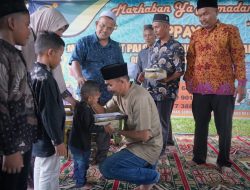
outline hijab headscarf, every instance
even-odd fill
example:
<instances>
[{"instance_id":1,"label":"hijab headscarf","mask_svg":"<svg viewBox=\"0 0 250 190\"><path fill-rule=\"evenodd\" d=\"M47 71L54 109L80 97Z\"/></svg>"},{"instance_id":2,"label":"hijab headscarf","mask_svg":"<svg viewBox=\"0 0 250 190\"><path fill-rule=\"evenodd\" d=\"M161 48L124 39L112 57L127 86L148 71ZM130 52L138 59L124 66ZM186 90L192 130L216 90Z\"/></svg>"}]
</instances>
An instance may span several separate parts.
<instances>
[{"instance_id":1,"label":"hijab headscarf","mask_svg":"<svg viewBox=\"0 0 250 190\"><path fill-rule=\"evenodd\" d=\"M29 38L25 46L21 48L22 52L27 64L27 68L30 73L31 69L32 71L33 65L36 61L36 56L34 48L34 45L36 37L39 33L40 32L44 31L48 31L55 32L63 27L68 27L69 25L64 16L59 12L55 9L50 7L41 7L30 16L30 26L31 30ZM62 93L66 90L67 90L65 82L63 77L61 65L58 65L52 72L53 75L56 80L59 87L61 93Z\"/></svg>"},{"instance_id":2,"label":"hijab headscarf","mask_svg":"<svg viewBox=\"0 0 250 190\"><path fill-rule=\"evenodd\" d=\"M42 31L48 31L55 32L59 29L65 26L68 26L69 25L64 16L59 12L56 9L48 7L42 7L32 14L31 13L30 20L30 26L32 29L35 35Z\"/></svg>"}]
</instances>

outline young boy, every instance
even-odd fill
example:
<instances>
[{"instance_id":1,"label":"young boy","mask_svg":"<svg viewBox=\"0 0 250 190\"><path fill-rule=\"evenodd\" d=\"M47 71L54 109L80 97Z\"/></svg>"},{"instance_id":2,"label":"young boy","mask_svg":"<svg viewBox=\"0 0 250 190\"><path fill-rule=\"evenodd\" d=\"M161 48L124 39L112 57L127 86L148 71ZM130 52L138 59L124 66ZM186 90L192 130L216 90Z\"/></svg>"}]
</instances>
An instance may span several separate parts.
<instances>
[{"instance_id":1,"label":"young boy","mask_svg":"<svg viewBox=\"0 0 250 190\"><path fill-rule=\"evenodd\" d=\"M59 178L60 156L66 156L66 149L63 140L64 133L65 113L61 95L56 81L52 75L51 70L57 67L60 63L64 48L65 45L63 40L56 33L50 32L42 32L37 38L35 44L35 51L37 55L37 61L31 73L32 81L32 85L38 105L40 116L38 124L42 127L42 137L33 146L33 155L35 156L34 173L34 190L59 190Z\"/></svg>"},{"instance_id":2,"label":"young boy","mask_svg":"<svg viewBox=\"0 0 250 190\"><path fill-rule=\"evenodd\" d=\"M15 45L25 45L26 42L29 36L29 26L30 20L28 11L23 0L2 0L0 8L0 91L0 188L3 190L27 190L27 182L28 170L30 163L32 145L36 138L37 126L37 120L35 110L34 101L29 83L27 72L26 65L20 51L15 48Z\"/></svg>"},{"instance_id":3,"label":"young boy","mask_svg":"<svg viewBox=\"0 0 250 190\"><path fill-rule=\"evenodd\" d=\"M84 83L85 84L81 87L81 91L80 93L81 97L81 101L76 106L74 112L72 129L69 140L69 146L72 156L73 154L74 168L74 179L76 184L75 186L76 188L91 189L91 185L86 182L86 178L87 170L89 166L89 159L91 151L90 152L91 146L91 132L100 132L113 133L114 129L110 125L104 126L98 126L94 125L94 115L93 117L94 112L91 105L96 105L100 96L99 86L97 82L89 80Z\"/></svg>"}]
</instances>

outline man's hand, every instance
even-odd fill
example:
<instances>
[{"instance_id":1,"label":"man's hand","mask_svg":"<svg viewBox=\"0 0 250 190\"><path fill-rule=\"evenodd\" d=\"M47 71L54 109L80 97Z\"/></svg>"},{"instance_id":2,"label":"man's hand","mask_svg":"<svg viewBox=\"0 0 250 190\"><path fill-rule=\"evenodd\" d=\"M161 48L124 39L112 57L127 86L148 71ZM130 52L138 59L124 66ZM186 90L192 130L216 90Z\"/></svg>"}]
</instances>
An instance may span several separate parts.
<instances>
[{"instance_id":1,"label":"man's hand","mask_svg":"<svg viewBox=\"0 0 250 190\"><path fill-rule=\"evenodd\" d=\"M80 87L85 83L86 79L86 78L82 76L80 77L79 77L76 79L78 84L78 87Z\"/></svg>"},{"instance_id":2,"label":"man's hand","mask_svg":"<svg viewBox=\"0 0 250 190\"><path fill-rule=\"evenodd\" d=\"M69 104L70 102L70 104L73 111L76 105L79 101L77 100L72 96L68 96L63 99L66 100Z\"/></svg>"},{"instance_id":3,"label":"man's hand","mask_svg":"<svg viewBox=\"0 0 250 190\"><path fill-rule=\"evenodd\" d=\"M157 80L161 83L167 83L168 81L168 79L166 78L164 78L160 80Z\"/></svg>"},{"instance_id":4,"label":"man's hand","mask_svg":"<svg viewBox=\"0 0 250 190\"><path fill-rule=\"evenodd\" d=\"M16 152L16 153L9 155L5 156L5 155L3 156L2 171L6 172L10 174L20 173L22 168L23 166L24 168L23 162L23 158L20 152Z\"/></svg>"},{"instance_id":5,"label":"man's hand","mask_svg":"<svg viewBox=\"0 0 250 190\"><path fill-rule=\"evenodd\" d=\"M237 97L237 103L239 103L245 98L246 94L246 88L241 86L238 86L235 91L234 96L235 97Z\"/></svg>"},{"instance_id":6,"label":"man's hand","mask_svg":"<svg viewBox=\"0 0 250 190\"><path fill-rule=\"evenodd\" d=\"M78 84L78 87L81 87L84 83L86 80L86 79L82 74L82 70L79 62L77 61L72 61L72 63L71 68L72 66L73 75L76 80Z\"/></svg>"},{"instance_id":7,"label":"man's hand","mask_svg":"<svg viewBox=\"0 0 250 190\"><path fill-rule=\"evenodd\" d=\"M60 143L62 144L55 146L56 155L59 156L66 156L67 152L66 148L64 143Z\"/></svg>"},{"instance_id":8,"label":"man's hand","mask_svg":"<svg viewBox=\"0 0 250 190\"><path fill-rule=\"evenodd\" d=\"M138 75L137 80L137 82L142 83L144 82L145 78L145 74L146 73L142 72Z\"/></svg>"},{"instance_id":9,"label":"man's hand","mask_svg":"<svg viewBox=\"0 0 250 190\"><path fill-rule=\"evenodd\" d=\"M146 129L145 130L135 131L134 130L128 131L120 131L117 133L126 137L134 139L140 141L146 142L152 138L152 135L150 130Z\"/></svg>"},{"instance_id":10,"label":"man's hand","mask_svg":"<svg viewBox=\"0 0 250 190\"><path fill-rule=\"evenodd\" d=\"M104 126L104 128L105 132L111 135L112 134L115 132L115 129L112 127L110 123Z\"/></svg>"}]
</instances>

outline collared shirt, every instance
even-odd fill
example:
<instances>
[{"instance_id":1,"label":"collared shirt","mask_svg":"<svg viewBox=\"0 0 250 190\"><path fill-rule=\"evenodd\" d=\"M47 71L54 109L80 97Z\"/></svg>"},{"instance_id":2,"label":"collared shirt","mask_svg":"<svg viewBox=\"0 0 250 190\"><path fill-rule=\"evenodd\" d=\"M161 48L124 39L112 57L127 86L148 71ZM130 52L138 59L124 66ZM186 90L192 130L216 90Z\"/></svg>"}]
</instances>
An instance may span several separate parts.
<instances>
[{"instance_id":1,"label":"collared shirt","mask_svg":"<svg viewBox=\"0 0 250 190\"><path fill-rule=\"evenodd\" d=\"M42 9L41 11L38 11L33 14L32 19L37 20L33 22L37 23L35 24L31 24L35 27L30 28L30 35L28 40L27 41L25 46L17 46L22 52L23 55L26 61L27 65L28 72L32 72L31 71L34 66L34 62L35 63L37 59L37 54L36 56L34 46L36 38L36 37L39 32L39 31L48 30L48 27L47 22L53 23L52 22L50 18L48 18L44 19L43 16L47 16L50 17L54 14L58 15L58 11L51 10L47 11L51 14L43 14L46 9ZM57 82L58 85L63 98L67 98L73 95L67 89L66 84L64 80L62 69L61 65L59 65L54 69L52 71L53 76ZM60 24L60 26L64 26L65 21L64 17L60 14L59 13L58 17L53 17L53 21L55 19L54 23L59 21L59 25L57 23L56 27L57 29L51 30L53 29L49 29L49 31L56 31L59 27ZM52 23L51 25L52 28L55 27ZM39 22L43 19L44 22ZM37 29L35 30L35 32L33 28ZM47 29L42 29L42 28L46 28ZM43 15L41 18L41 14ZM40 23L40 24L36 24L38 23ZM38 26L39 30L37 28Z\"/></svg>"},{"instance_id":2,"label":"collared shirt","mask_svg":"<svg viewBox=\"0 0 250 190\"><path fill-rule=\"evenodd\" d=\"M32 93L29 82L30 82L29 77L25 63L23 58L21 52L12 45L5 41L0 39L0 104L0 155L7 155L12 154L18 151L23 152L30 150L32 144L37 138L37 118L35 112L35 108L34 101Z\"/></svg>"},{"instance_id":3,"label":"collared shirt","mask_svg":"<svg viewBox=\"0 0 250 190\"><path fill-rule=\"evenodd\" d=\"M136 84L131 84L130 88L125 96L113 96L111 100L107 102L107 103L104 107L107 112L113 112L118 111L127 115L128 115L127 124L125 127L125 130L132 131L151 130L150 131L153 138L146 142L136 141L135 139L127 138L126 139L130 145L127 148L129 151L153 165L156 163L159 158L160 153L162 149L162 133L158 111L155 103L153 99L149 93L146 89Z\"/></svg>"},{"instance_id":4,"label":"collared shirt","mask_svg":"<svg viewBox=\"0 0 250 190\"><path fill-rule=\"evenodd\" d=\"M64 107L61 94L58 86L56 80L52 77L51 69L47 66L43 64L39 63L35 63L33 69L31 73L32 83L32 87L34 91L36 99L38 105L40 120L39 125L42 129L42 134L41 138L39 138L38 142L33 145L33 156L46 157L53 155L55 151L54 145L58 145L63 143L64 134L65 114Z\"/></svg>"},{"instance_id":5,"label":"collared shirt","mask_svg":"<svg viewBox=\"0 0 250 190\"><path fill-rule=\"evenodd\" d=\"M246 71L244 57L245 59L245 52L243 44L237 27L223 23L217 22L214 28L210 31L209 31L204 28L202 28L194 32L191 39L187 55L187 70L184 77L187 87L190 93L210 94L225 95L233 95L235 90L234 84L236 78L238 81L238 85L245 86L246 82Z\"/></svg>"},{"instance_id":6,"label":"collared shirt","mask_svg":"<svg viewBox=\"0 0 250 190\"><path fill-rule=\"evenodd\" d=\"M103 104L107 102L112 96L113 95L109 92L108 92L102 76L100 70L102 67L110 64L119 63L124 63L124 62L121 50L119 43L111 39L109 39L109 43L104 47L100 44L98 38L96 34L94 34L82 38L77 42L76 46L71 58L70 63L73 61L78 61L80 64L82 69L82 73L84 77L88 80L93 80L97 81L100 85L101 95L100 99L100 103Z\"/></svg>"},{"instance_id":7,"label":"collared shirt","mask_svg":"<svg viewBox=\"0 0 250 190\"><path fill-rule=\"evenodd\" d=\"M183 46L177 41L172 38L174 37L171 37L168 41L162 45L160 40L157 41L154 46L153 52L151 56L151 67L159 67L165 70L166 70L168 76L172 75L176 72L184 72L185 66L185 54ZM179 85L180 78L177 78L166 83L162 83L156 80L150 80L149 82L148 89L150 93L153 97L155 101L161 101L170 98L174 100L177 96Z\"/></svg>"},{"instance_id":8,"label":"collared shirt","mask_svg":"<svg viewBox=\"0 0 250 190\"><path fill-rule=\"evenodd\" d=\"M145 70L145 68L146 68L150 67L150 56L152 53L153 47L148 47L143 49L139 52L138 56L137 67L137 73L136 77L138 77L139 74ZM142 84L143 87L147 87L148 85L148 81L149 80L145 79Z\"/></svg>"}]
</instances>

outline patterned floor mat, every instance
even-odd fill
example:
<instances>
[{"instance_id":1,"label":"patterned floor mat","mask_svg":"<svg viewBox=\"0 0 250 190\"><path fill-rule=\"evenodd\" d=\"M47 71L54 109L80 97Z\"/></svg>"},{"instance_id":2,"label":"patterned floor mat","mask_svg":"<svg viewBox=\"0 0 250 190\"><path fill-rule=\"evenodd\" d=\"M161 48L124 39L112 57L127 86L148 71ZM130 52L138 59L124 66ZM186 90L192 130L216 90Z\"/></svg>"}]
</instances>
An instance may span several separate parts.
<instances>
[{"instance_id":1,"label":"patterned floor mat","mask_svg":"<svg viewBox=\"0 0 250 190\"><path fill-rule=\"evenodd\" d=\"M197 190L206 190L211 189L222 190L226 190L230 189L235 190L245 190L250 189L250 137L233 137L232 140L231 154L232 168L234 172L231 176L222 175L216 167L198 166L188 167L187 162L192 159L193 140L193 135L178 135L180 134L174 136L175 146L170 146L164 155L159 159L158 168L161 174L161 178L158 184L154 186L153 190ZM93 165L88 169L88 181L93 184L93 190L132 190L136 185L114 180L106 180L102 178L97 166ZM64 159L62 162L60 180L60 185L61 189L70 189L74 184L72 179L73 171L73 165L71 160ZM208 137L208 157L207 162L215 164L218 152L218 137ZM118 151L121 147L111 146L110 153Z\"/></svg>"}]
</instances>

